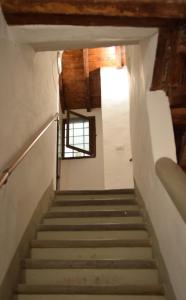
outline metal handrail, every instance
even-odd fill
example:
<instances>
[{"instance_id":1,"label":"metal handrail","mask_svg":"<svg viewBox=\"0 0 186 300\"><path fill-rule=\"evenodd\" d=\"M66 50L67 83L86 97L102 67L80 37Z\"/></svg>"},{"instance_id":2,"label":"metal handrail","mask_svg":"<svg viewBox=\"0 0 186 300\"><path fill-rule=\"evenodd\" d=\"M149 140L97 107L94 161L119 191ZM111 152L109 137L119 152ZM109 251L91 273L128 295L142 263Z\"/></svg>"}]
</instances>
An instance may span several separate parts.
<instances>
[{"instance_id":1,"label":"metal handrail","mask_svg":"<svg viewBox=\"0 0 186 300\"><path fill-rule=\"evenodd\" d=\"M58 120L59 115L57 112L53 117L48 120L42 127L33 137L22 149L18 155L10 162L8 167L5 169L3 171L0 175L0 188L5 184L7 183L8 179L12 173L21 162L24 158L29 152L40 138L46 131L51 125L54 121Z\"/></svg>"}]
</instances>

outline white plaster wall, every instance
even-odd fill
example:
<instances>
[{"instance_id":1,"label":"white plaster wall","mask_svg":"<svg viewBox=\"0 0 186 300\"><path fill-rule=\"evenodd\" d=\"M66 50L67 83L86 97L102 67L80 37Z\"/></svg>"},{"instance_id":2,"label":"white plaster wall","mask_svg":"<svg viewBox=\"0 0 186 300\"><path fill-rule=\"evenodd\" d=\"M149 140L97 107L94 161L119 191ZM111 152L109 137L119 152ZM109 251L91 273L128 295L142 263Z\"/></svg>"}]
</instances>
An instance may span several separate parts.
<instances>
[{"instance_id":1,"label":"white plaster wall","mask_svg":"<svg viewBox=\"0 0 186 300\"><path fill-rule=\"evenodd\" d=\"M66 49L90 48L103 47L117 45L123 45L123 41L125 41L125 44L131 44L135 43L140 39L142 39L155 33L158 30L155 28L142 28L122 27L100 26L102 27L94 26L80 26L58 25L27 25L25 26L12 26L11 30L14 37L19 43L28 44L32 45L33 48L40 51Z\"/></svg>"},{"instance_id":2,"label":"white plaster wall","mask_svg":"<svg viewBox=\"0 0 186 300\"><path fill-rule=\"evenodd\" d=\"M101 85L102 107L103 133L104 164L104 169L105 189L116 189L133 188L134 185L133 180L133 168L132 163L130 160L132 156L131 151L130 131L129 124L129 84L127 67L121 68L121 69L105 67L101 69Z\"/></svg>"},{"instance_id":3,"label":"white plaster wall","mask_svg":"<svg viewBox=\"0 0 186 300\"><path fill-rule=\"evenodd\" d=\"M85 110L75 110L84 115L91 116L95 116L96 120L96 158L66 160L62 160L61 167L61 190L87 190L100 189L104 189L104 178L103 145L102 120L102 116L101 109L94 109L89 113Z\"/></svg>"},{"instance_id":4,"label":"white plaster wall","mask_svg":"<svg viewBox=\"0 0 186 300\"><path fill-rule=\"evenodd\" d=\"M9 161L45 122L57 112L57 101L58 89L57 84L56 53L36 53L28 46L20 46L10 37L9 32L2 15L0 11L0 139L1 143L0 148L0 170L2 171ZM54 124L42 138L12 175L6 185L0 191L0 283L1 283L21 238L32 215L38 203L45 191L53 181L55 172L56 124Z\"/></svg>"},{"instance_id":5,"label":"white plaster wall","mask_svg":"<svg viewBox=\"0 0 186 300\"><path fill-rule=\"evenodd\" d=\"M127 47L127 62L130 70L131 82L131 128L132 150L134 169L134 177L141 194L144 200L158 239L160 247L177 299L184 300L186 292L185 280L186 274L186 262L185 258L186 248L186 226L169 196L157 177L155 173L155 161L161 156L169 157L176 161L174 139L170 114L170 110L167 104L167 99L163 92L148 92L151 80L157 41L157 36L154 36L141 42L139 45Z\"/></svg>"}]
</instances>

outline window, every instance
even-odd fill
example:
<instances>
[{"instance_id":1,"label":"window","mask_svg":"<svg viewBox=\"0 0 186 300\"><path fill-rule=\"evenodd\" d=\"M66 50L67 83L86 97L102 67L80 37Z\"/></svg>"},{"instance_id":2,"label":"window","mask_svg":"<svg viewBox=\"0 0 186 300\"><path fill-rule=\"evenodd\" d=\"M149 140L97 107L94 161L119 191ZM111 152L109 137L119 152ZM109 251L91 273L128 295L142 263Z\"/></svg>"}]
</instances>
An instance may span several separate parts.
<instances>
[{"instance_id":1,"label":"window","mask_svg":"<svg viewBox=\"0 0 186 300\"><path fill-rule=\"evenodd\" d=\"M96 156L96 138L95 121L95 117L89 117L78 114L74 112L70 111L67 118L63 120L63 133L62 137L63 141L62 155L62 159L72 159L87 158L91 158Z\"/></svg>"}]
</instances>

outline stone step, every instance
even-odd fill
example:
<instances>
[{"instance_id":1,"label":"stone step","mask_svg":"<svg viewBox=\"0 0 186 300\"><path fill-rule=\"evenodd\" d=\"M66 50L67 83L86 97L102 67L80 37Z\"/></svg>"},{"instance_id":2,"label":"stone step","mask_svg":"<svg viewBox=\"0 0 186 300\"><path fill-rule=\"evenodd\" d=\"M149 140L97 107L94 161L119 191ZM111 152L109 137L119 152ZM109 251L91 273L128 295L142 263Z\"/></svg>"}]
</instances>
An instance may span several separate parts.
<instances>
[{"instance_id":1,"label":"stone step","mask_svg":"<svg viewBox=\"0 0 186 300\"><path fill-rule=\"evenodd\" d=\"M55 295L67 295L71 295L75 296L79 295L87 297L95 295L97 297L105 295L108 297L112 295L115 297L120 295L125 296L132 296L130 297L139 296L143 297L148 296L164 296L164 289L162 285L133 285L135 284L130 285L100 286L74 286L50 285L33 285L19 284L16 290L16 294L29 295L52 295L52 297ZM147 300L151 299L146 297L141 299L149 299ZM132 300L137 299L130 298ZM94 299L96 298L91 298Z\"/></svg>"},{"instance_id":2,"label":"stone step","mask_svg":"<svg viewBox=\"0 0 186 300\"><path fill-rule=\"evenodd\" d=\"M121 224L143 224L144 222L143 218L141 217L123 216L124 217L95 217L89 218L91 217L83 218L44 218L42 224L47 225L87 225L91 223L92 224L103 224L109 221L109 223L116 224L120 223Z\"/></svg>"},{"instance_id":3,"label":"stone step","mask_svg":"<svg viewBox=\"0 0 186 300\"><path fill-rule=\"evenodd\" d=\"M127 204L121 205L116 205L112 204L114 205L106 205L108 206L103 205L99 205L99 206L94 205L86 206L88 205L76 206L51 206L49 209L49 213L53 212L64 212L62 213L69 212L73 213L77 212L81 213L83 212L87 212L87 210L92 211L105 211L105 208L108 212L109 210L111 211L116 210L122 213L124 213L127 211L138 211L140 212L139 206L137 204L135 205L125 205Z\"/></svg>"},{"instance_id":4,"label":"stone step","mask_svg":"<svg viewBox=\"0 0 186 300\"><path fill-rule=\"evenodd\" d=\"M149 260L140 260L135 259L131 260L117 259L110 259L78 260L62 260L50 259L46 260L32 259L26 259L22 261L22 268L27 269L157 269L157 265L155 260L151 259Z\"/></svg>"},{"instance_id":5,"label":"stone step","mask_svg":"<svg viewBox=\"0 0 186 300\"><path fill-rule=\"evenodd\" d=\"M137 205L137 203L135 199L106 199L82 200L75 199L71 200L61 200L55 199L57 200L53 201L52 206L90 206L94 205L97 206L118 205Z\"/></svg>"},{"instance_id":6,"label":"stone step","mask_svg":"<svg viewBox=\"0 0 186 300\"><path fill-rule=\"evenodd\" d=\"M98 259L151 259L152 257L152 249L149 245L149 247L114 247L86 248L60 248L62 247L56 248L32 248L31 251L31 258L36 259L72 259L93 259L91 260ZM50 245L48 246L51 246L51 242Z\"/></svg>"},{"instance_id":7,"label":"stone step","mask_svg":"<svg viewBox=\"0 0 186 300\"><path fill-rule=\"evenodd\" d=\"M135 223L130 224L126 223L127 224L117 223L118 224L110 223L106 223L100 224L98 223L94 224L88 223L90 224L82 225L41 225L43 224L38 225L38 231L87 231L107 231L132 230L130 231L137 230L146 230L146 224Z\"/></svg>"},{"instance_id":8,"label":"stone step","mask_svg":"<svg viewBox=\"0 0 186 300\"><path fill-rule=\"evenodd\" d=\"M121 247L133 247L131 248L140 247L151 247L151 243L150 239L144 239L138 240L132 239L126 240L128 239L101 239L103 240L98 239L95 239L91 240L62 240L64 241L57 240L41 240L43 241L37 240L33 240L31 243L31 247L40 248L70 248L96 248Z\"/></svg>"},{"instance_id":9,"label":"stone step","mask_svg":"<svg viewBox=\"0 0 186 300\"><path fill-rule=\"evenodd\" d=\"M37 239L40 240L79 240L90 241L94 239L102 240L103 239L112 239L114 244L115 240L121 239L134 240L142 240L147 239L149 238L148 233L146 230L134 230L125 230L107 230L77 231L60 231L58 230L54 231L54 226L52 231L45 227L45 231L38 231L37 234ZM45 226L53 226L51 225L42 225Z\"/></svg>"},{"instance_id":10,"label":"stone step","mask_svg":"<svg viewBox=\"0 0 186 300\"><path fill-rule=\"evenodd\" d=\"M128 285L132 284L139 285L158 285L159 281L158 273L156 269L112 269L112 271L109 269L101 269L83 268L71 269L73 268L57 269L45 269L26 269L24 273L25 284L38 285L50 285L48 284L57 285L64 285L71 286L75 285L82 286L92 286L90 285L100 286L104 285L107 286Z\"/></svg>"},{"instance_id":11,"label":"stone step","mask_svg":"<svg viewBox=\"0 0 186 300\"><path fill-rule=\"evenodd\" d=\"M134 192L130 191L132 192L124 193L119 192L119 193L114 192L110 193L98 193L94 192L90 193L75 193L70 192L66 193L59 193L61 192L56 193L55 198L55 199L74 200L72 199L79 200L86 200L103 199L107 199L105 200L114 199L134 199L135 197L135 196Z\"/></svg>"},{"instance_id":12,"label":"stone step","mask_svg":"<svg viewBox=\"0 0 186 300\"><path fill-rule=\"evenodd\" d=\"M44 295L40 294L36 295L37 294L31 295L26 295L22 294L24 295L18 295L16 299L17 300L166 300L164 296L158 295L61 295L63 294L55 295L57 294L49 295Z\"/></svg>"},{"instance_id":13,"label":"stone step","mask_svg":"<svg viewBox=\"0 0 186 300\"><path fill-rule=\"evenodd\" d=\"M139 210L99 210L91 211L93 210L89 210L85 211L65 211L49 212L45 214L45 218L49 219L52 218L88 218L105 217L109 218L108 220L110 220L110 218L116 217L132 217L141 216L143 215L141 211Z\"/></svg>"}]
</instances>

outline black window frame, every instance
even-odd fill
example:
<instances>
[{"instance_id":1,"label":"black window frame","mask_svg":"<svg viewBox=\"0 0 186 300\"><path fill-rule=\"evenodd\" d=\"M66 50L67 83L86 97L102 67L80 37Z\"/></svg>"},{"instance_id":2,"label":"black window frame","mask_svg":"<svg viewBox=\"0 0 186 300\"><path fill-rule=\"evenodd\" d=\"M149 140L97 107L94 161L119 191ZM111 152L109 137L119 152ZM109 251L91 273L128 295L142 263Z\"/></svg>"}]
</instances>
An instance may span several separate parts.
<instances>
[{"instance_id":1,"label":"black window frame","mask_svg":"<svg viewBox=\"0 0 186 300\"><path fill-rule=\"evenodd\" d=\"M89 123L90 133L90 141L89 139L90 145L90 155L88 156L67 157L65 157L65 124L67 127L68 121L68 119L66 118L62 120L62 160L82 159L96 158L96 120L95 116L86 116L86 120L87 119ZM82 151L77 151L83 153L85 153Z\"/></svg>"}]
</instances>

